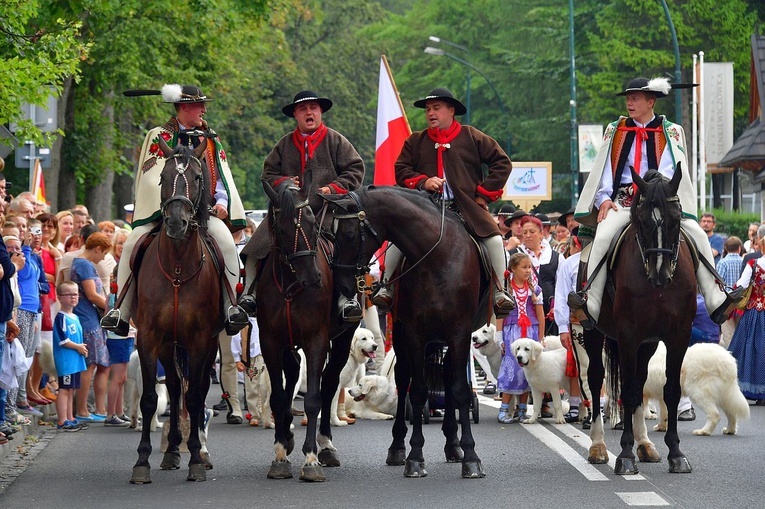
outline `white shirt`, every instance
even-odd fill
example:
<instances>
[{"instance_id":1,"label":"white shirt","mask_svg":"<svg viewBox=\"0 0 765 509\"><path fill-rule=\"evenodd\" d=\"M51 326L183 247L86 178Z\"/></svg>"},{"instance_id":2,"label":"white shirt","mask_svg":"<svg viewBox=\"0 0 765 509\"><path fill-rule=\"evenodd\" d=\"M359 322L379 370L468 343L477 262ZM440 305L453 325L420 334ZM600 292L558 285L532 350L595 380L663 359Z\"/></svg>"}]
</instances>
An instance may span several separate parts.
<instances>
[{"instance_id":1,"label":"white shirt","mask_svg":"<svg viewBox=\"0 0 765 509\"><path fill-rule=\"evenodd\" d=\"M613 148L613 140L610 145L600 183L598 190L595 195L594 205L598 210L603 202L610 199L614 189L613 177L611 159L612 161L611 152ZM665 149L662 154L659 163L658 171L667 178L671 178L674 173L674 166L671 151ZM625 164L626 169L621 174L620 185L632 184L632 177L629 167L634 165L636 143L633 143ZM648 169L647 144L647 140L642 140L642 153L640 167L638 170L639 175L644 176ZM644 127L647 125L635 121L635 126ZM652 122L656 117L654 116L648 123Z\"/></svg>"},{"instance_id":2,"label":"white shirt","mask_svg":"<svg viewBox=\"0 0 765 509\"><path fill-rule=\"evenodd\" d=\"M567 302L568 294L575 288L580 261L580 253L575 253L567 258L560 260L556 274L554 317L560 333L565 333L570 332L570 309Z\"/></svg>"},{"instance_id":3,"label":"white shirt","mask_svg":"<svg viewBox=\"0 0 765 509\"><path fill-rule=\"evenodd\" d=\"M248 317L251 325L250 348L249 360L251 360L262 353L261 350L259 340L259 331L257 321L255 317ZM231 348L235 363L241 361L242 347L241 333L237 333L237 334L231 337Z\"/></svg>"}]
</instances>

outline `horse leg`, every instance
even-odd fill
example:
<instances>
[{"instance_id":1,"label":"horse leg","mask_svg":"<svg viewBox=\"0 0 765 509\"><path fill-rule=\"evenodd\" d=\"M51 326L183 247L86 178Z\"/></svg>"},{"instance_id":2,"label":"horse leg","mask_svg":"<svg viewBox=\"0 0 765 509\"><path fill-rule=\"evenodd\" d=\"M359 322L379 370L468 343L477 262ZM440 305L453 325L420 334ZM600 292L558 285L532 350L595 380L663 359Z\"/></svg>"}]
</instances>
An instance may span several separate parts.
<instances>
[{"instance_id":1,"label":"horse leg","mask_svg":"<svg viewBox=\"0 0 765 509\"><path fill-rule=\"evenodd\" d=\"M205 366L201 365L205 363L209 360L205 357L200 360L197 358L196 362L190 363L189 370L188 390L186 391L184 399L188 410L190 422L190 429L187 444L190 453L189 470L187 481L193 481L197 482L206 481L206 470L205 465L200 455L201 445L199 434L200 429L203 418L204 401L200 390L202 385L201 380L202 374L206 375L207 380L209 380L209 372L207 368L208 364Z\"/></svg>"},{"instance_id":2,"label":"horse leg","mask_svg":"<svg viewBox=\"0 0 765 509\"><path fill-rule=\"evenodd\" d=\"M648 374L648 364L656 349L656 343L648 343L641 346L638 351L638 355L637 368L638 372L637 385L640 395L633 419L633 429L635 441L637 442L637 455L640 462L660 462L661 458L654 444L648 437L645 419L645 413L646 409L643 403L643 388L647 379Z\"/></svg>"},{"instance_id":3,"label":"horse leg","mask_svg":"<svg viewBox=\"0 0 765 509\"><path fill-rule=\"evenodd\" d=\"M268 344L264 341L261 345L263 349L266 366L272 389L270 399L271 408L274 415L275 427L274 431L275 435L274 447L275 457L267 474L268 479L284 479L293 477L291 466L288 456L294 446L294 439L289 428L292 420L291 407L291 393L286 393L282 378L283 364L281 347ZM267 337L262 331L261 339Z\"/></svg>"},{"instance_id":4,"label":"horse leg","mask_svg":"<svg viewBox=\"0 0 765 509\"><path fill-rule=\"evenodd\" d=\"M443 378L445 402L445 409L442 430L446 440L444 451L447 462L461 462L465 456L459 444L459 439L457 435L457 421L455 413L456 409L454 397L454 380L453 371L450 367L451 349L449 349L444 360Z\"/></svg>"},{"instance_id":5,"label":"horse leg","mask_svg":"<svg viewBox=\"0 0 765 509\"><path fill-rule=\"evenodd\" d=\"M406 338L409 345L407 354L409 358L411 371L411 383L409 391L409 396L412 408L412 421L413 431L410 440L410 452L406 459L404 473L405 477L425 477L427 473L423 454L424 438L422 430L423 408L428 395L428 387L424 377L424 361L425 339L421 336L417 337L410 335Z\"/></svg>"},{"instance_id":6,"label":"horse leg","mask_svg":"<svg viewBox=\"0 0 765 509\"><path fill-rule=\"evenodd\" d=\"M332 444L331 421L335 417L331 408L336 393L338 389L340 373L347 362L354 330L353 328L349 328L333 338L328 362L324 369L321 382L322 416L319 425L319 433L317 438L319 451L318 456L322 466L329 467L341 466L336 447Z\"/></svg>"},{"instance_id":7,"label":"horse leg","mask_svg":"<svg viewBox=\"0 0 765 509\"><path fill-rule=\"evenodd\" d=\"M139 456L137 461L133 468L130 484L146 484L151 483L149 458L152 451L150 432L150 423L156 411L157 402L156 385L156 358L141 360L141 367L142 381L144 388L140 399L141 411L144 419L138 451ZM150 336L146 335L146 340L150 341ZM143 357L145 358L149 356L147 351Z\"/></svg>"},{"instance_id":8,"label":"horse leg","mask_svg":"<svg viewBox=\"0 0 765 509\"><path fill-rule=\"evenodd\" d=\"M461 476L465 478L481 478L485 477L481 461L475 451L475 441L472 433L470 408L472 392L467 377L467 367L470 356L470 331L464 331L457 336L457 341L453 342L454 346L450 348L451 363L446 365L451 370L453 378L451 388L454 398L454 403L459 411L459 418L461 430L460 446L464 454Z\"/></svg>"},{"instance_id":9,"label":"horse leg","mask_svg":"<svg viewBox=\"0 0 765 509\"><path fill-rule=\"evenodd\" d=\"M167 447L160 468L163 470L172 470L179 469L181 460L179 448L183 438L180 429L180 421L181 403L183 396L181 388L181 381L178 377L172 357L163 359L163 364L166 368L166 376L165 383L168 390L170 402L170 412L171 414L168 426Z\"/></svg>"},{"instance_id":10,"label":"horse leg","mask_svg":"<svg viewBox=\"0 0 765 509\"><path fill-rule=\"evenodd\" d=\"M406 407L407 395L410 379L410 369L408 361L404 355L400 355L396 348L397 343L396 338L400 336L402 327L397 321L393 330L393 341L394 353L396 356L396 363L394 369L394 375L398 398L396 414L392 430L392 441L387 453L386 464L393 466L401 466L405 464L406 449L405 440L408 429L406 423Z\"/></svg>"},{"instance_id":11,"label":"horse leg","mask_svg":"<svg viewBox=\"0 0 765 509\"><path fill-rule=\"evenodd\" d=\"M318 334L306 342L308 346L305 350L307 363L307 392L304 398L304 408L308 422L304 443L302 448L305 458L300 474L300 480L314 482L322 482L326 480L317 453L317 443L316 438L318 415L322 405L322 397L320 389L322 369L327 357L326 341Z\"/></svg>"},{"instance_id":12,"label":"horse leg","mask_svg":"<svg viewBox=\"0 0 765 509\"><path fill-rule=\"evenodd\" d=\"M628 338L619 340L620 354L621 388L622 386L621 396L624 412L623 422L624 426L620 442L621 451L616 459L614 471L618 475L633 475L638 473L637 465L633 451L634 443L633 418L636 408L642 398L642 386L637 388L636 375L637 352L623 347L629 344L634 338Z\"/></svg>"},{"instance_id":13,"label":"horse leg","mask_svg":"<svg viewBox=\"0 0 765 509\"><path fill-rule=\"evenodd\" d=\"M677 411L681 393L680 372L686 349L672 348L668 345L667 350L667 364L666 369L667 381L664 388L664 397L668 410L668 416L667 431L665 435L665 442L669 449L668 461L670 473L690 473L693 469L679 447L680 440L677 430ZM684 335L680 334L674 337L690 338L690 331L683 331Z\"/></svg>"},{"instance_id":14,"label":"horse leg","mask_svg":"<svg viewBox=\"0 0 765 509\"><path fill-rule=\"evenodd\" d=\"M600 404L600 396L605 374L605 370L602 357L604 336L596 330L583 330L585 347L590 361L587 376L592 397L592 410L590 435L591 445L589 449L588 462L594 464L603 464L608 463L608 453L605 442L603 421Z\"/></svg>"}]
</instances>

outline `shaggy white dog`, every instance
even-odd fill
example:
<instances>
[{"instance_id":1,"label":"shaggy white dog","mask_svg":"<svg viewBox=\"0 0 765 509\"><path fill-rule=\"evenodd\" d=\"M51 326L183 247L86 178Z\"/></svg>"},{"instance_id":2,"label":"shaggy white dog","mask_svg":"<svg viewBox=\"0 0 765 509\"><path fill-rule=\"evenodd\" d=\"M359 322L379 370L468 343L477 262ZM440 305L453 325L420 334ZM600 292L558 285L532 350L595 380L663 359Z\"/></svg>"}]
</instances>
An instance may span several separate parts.
<instances>
[{"instance_id":1,"label":"shaggy white dog","mask_svg":"<svg viewBox=\"0 0 765 509\"><path fill-rule=\"evenodd\" d=\"M472 342L471 351L483 369L490 377L492 381L496 384L502 359L501 344L495 340L496 330L496 325L492 323L481 327L472 333L471 338Z\"/></svg>"},{"instance_id":2,"label":"shaggy white dog","mask_svg":"<svg viewBox=\"0 0 765 509\"><path fill-rule=\"evenodd\" d=\"M692 431L693 435L708 436L712 434L720 420L720 409L727 416L728 426L722 429L724 434L732 435L736 433L738 421L749 418L750 414L749 406L738 385L736 360L727 350L716 344L701 343L691 346L687 351L682 365L680 382L683 395L689 396L695 405L703 410L708 417L704 427ZM668 410L663 398L663 389L666 382L666 345L659 341L656 352L649 362L648 369L648 377L643 390L644 396L644 406L649 398L658 400L660 404L659 423L653 427L654 431L667 431Z\"/></svg>"},{"instance_id":3,"label":"shaggy white dog","mask_svg":"<svg viewBox=\"0 0 765 509\"><path fill-rule=\"evenodd\" d=\"M127 378L124 387L124 398L128 407L128 415L131 421L131 427L141 431L144 424L141 413L140 406L140 401L143 390L143 382L139 356L137 351L132 351L128 365ZM150 424L150 431L156 431L162 424L157 417L165 413L169 400L166 386L162 383L156 383L155 388L158 398L156 412Z\"/></svg>"},{"instance_id":4,"label":"shaggy white dog","mask_svg":"<svg viewBox=\"0 0 765 509\"><path fill-rule=\"evenodd\" d=\"M526 424L534 424L540 411L544 393L550 393L553 401L554 417L556 423L561 424L565 423L564 413L560 393L560 388L568 389L568 379L565 374L567 352L562 346L558 336L547 336L544 340L546 345L529 338L520 338L511 344L512 353L522 368L531 389L533 399L535 406L528 419L522 422Z\"/></svg>"}]
</instances>

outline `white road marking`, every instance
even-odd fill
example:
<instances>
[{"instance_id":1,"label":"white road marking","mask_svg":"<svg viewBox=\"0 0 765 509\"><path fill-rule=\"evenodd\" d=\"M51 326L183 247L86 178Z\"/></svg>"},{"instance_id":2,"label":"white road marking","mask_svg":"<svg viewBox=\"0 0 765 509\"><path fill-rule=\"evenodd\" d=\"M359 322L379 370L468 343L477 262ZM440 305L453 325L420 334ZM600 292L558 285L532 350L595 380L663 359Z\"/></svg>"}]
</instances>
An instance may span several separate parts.
<instances>
[{"instance_id":1,"label":"white road marking","mask_svg":"<svg viewBox=\"0 0 765 509\"><path fill-rule=\"evenodd\" d=\"M654 492L615 492L628 506L668 506L671 504Z\"/></svg>"}]
</instances>

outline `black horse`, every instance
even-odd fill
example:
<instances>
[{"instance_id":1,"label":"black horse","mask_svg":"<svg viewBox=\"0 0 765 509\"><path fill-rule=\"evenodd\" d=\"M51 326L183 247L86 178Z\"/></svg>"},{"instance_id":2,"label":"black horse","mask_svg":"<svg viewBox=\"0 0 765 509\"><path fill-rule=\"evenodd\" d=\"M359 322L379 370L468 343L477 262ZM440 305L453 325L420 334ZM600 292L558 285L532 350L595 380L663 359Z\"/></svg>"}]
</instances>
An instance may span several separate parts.
<instances>
[{"instance_id":1,"label":"black horse","mask_svg":"<svg viewBox=\"0 0 765 509\"><path fill-rule=\"evenodd\" d=\"M330 426L330 406L339 382L339 375L348 358L354 328L335 322L332 272L329 263L331 244L323 238L304 191L288 182L274 190L264 181L264 186L271 201L267 222L274 241L273 249L258 271L257 304L261 347L272 387L271 403L275 424L275 458L268 473L269 478L279 479L293 477L288 457L295 445L290 425L292 421L291 400L299 372L298 347L304 351L307 364L307 393L303 399L308 422L302 453L306 456L299 479L307 481L325 481L322 466L339 466L340 462L333 444ZM321 409L322 417L317 438L318 413ZM310 181L306 181L304 189L310 188Z\"/></svg>"},{"instance_id":2,"label":"black horse","mask_svg":"<svg viewBox=\"0 0 765 509\"><path fill-rule=\"evenodd\" d=\"M354 294L368 269L367 263L385 239L392 242L406 255L407 263L395 285L393 345L397 356L395 375L399 398L392 443L389 449L387 463L391 465L405 465L405 477L421 477L427 475L423 453L422 412L428 393L424 370L425 349L429 343L444 343L449 348L443 366L446 407L443 429L446 439L445 452L447 461L462 461L462 477L473 478L485 477L480 460L476 453L470 423L471 390L467 376L467 367L470 356L471 332L491 315L488 303L488 280L482 279L482 265L478 249L458 216L435 205L426 193L393 187L369 187L343 195L324 195L335 209L335 256L333 264L337 286L345 295ZM414 415L410 455L405 459L405 407L407 387ZM458 441L454 409L458 409L462 435Z\"/></svg>"},{"instance_id":3,"label":"black horse","mask_svg":"<svg viewBox=\"0 0 765 509\"><path fill-rule=\"evenodd\" d=\"M682 211L677 193L682 173L679 163L672 178L669 182L657 172L650 171L644 180L632 170L633 179L639 190L631 206L631 222L618 253L609 280L614 292L605 291L597 328L607 336L606 349L612 379L621 383L621 399L624 411L624 428L621 439L622 450L615 463L615 474L636 474L638 470L633 452L634 441L638 440L638 456L641 461L658 462L660 458L653 443L648 438L642 409L642 389L647 377L647 366L659 340L667 346L666 382L664 396L669 412L665 442L669 448L669 472L691 472L691 466L679 447L677 428L677 407L681 395L680 370L690 339L692 323L696 310L696 280L692 255L681 231ZM588 374L594 409L589 460L592 464L608 462L598 395L602 386L604 371L601 355L604 337L596 331L586 331L585 344L590 360ZM618 384L613 382L611 394L616 394Z\"/></svg>"}]
</instances>

